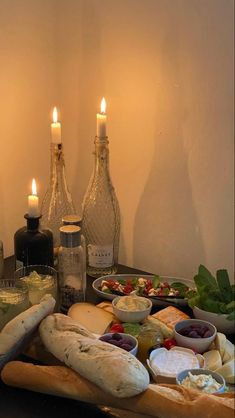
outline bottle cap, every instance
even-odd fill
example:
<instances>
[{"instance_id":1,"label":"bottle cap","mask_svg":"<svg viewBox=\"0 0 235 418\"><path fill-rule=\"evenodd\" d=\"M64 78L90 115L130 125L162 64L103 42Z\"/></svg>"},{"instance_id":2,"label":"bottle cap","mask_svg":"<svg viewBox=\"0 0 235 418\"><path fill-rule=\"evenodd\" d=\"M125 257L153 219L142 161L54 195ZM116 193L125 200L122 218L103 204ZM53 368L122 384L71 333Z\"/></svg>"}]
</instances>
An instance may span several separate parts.
<instances>
[{"instance_id":1,"label":"bottle cap","mask_svg":"<svg viewBox=\"0 0 235 418\"><path fill-rule=\"evenodd\" d=\"M75 247L79 246L81 241L81 228L75 225L67 225L60 227L60 235L61 245L66 248Z\"/></svg>"},{"instance_id":2,"label":"bottle cap","mask_svg":"<svg viewBox=\"0 0 235 418\"><path fill-rule=\"evenodd\" d=\"M75 214L70 214L72 215L67 215L63 216L62 221L63 225L74 225L81 226L82 220L82 219L79 215Z\"/></svg>"}]
</instances>

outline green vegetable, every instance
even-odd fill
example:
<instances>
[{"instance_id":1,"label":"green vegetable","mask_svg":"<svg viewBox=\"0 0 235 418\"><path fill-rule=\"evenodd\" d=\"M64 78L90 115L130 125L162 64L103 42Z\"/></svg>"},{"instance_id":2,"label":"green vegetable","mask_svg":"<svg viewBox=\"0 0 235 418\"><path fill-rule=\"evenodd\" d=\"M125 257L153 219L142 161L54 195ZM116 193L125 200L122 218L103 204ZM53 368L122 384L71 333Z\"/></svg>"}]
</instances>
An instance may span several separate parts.
<instances>
[{"instance_id":1,"label":"green vegetable","mask_svg":"<svg viewBox=\"0 0 235 418\"><path fill-rule=\"evenodd\" d=\"M159 276L157 275L156 274L153 278L152 282L153 286L154 289L158 288L161 281Z\"/></svg>"},{"instance_id":2,"label":"green vegetable","mask_svg":"<svg viewBox=\"0 0 235 418\"><path fill-rule=\"evenodd\" d=\"M124 328L124 332L131 335L135 337L138 337L139 334L141 329L141 325L138 323L124 323L122 324Z\"/></svg>"},{"instance_id":3,"label":"green vegetable","mask_svg":"<svg viewBox=\"0 0 235 418\"><path fill-rule=\"evenodd\" d=\"M206 267L200 265L198 270L198 274L194 278L195 283L197 291L193 293L189 292L188 297L188 303L191 308L193 308L196 306L201 309L206 311L221 314L228 314L227 319L232 320L235 318L235 303L234 299L235 289L234 285L230 284L229 278L227 270L218 270L216 274L216 278L212 275Z\"/></svg>"},{"instance_id":4,"label":"green vegetable","mask_svg":"<svg viewBox=\"0 0 235 418\"><path fill-rule=\"evenodd\" d=\"M174 282L169 286L172 288L179 291L179 296L181 297L185 297L187 293L188 289L188 288L189 287L184 284L180 282Z\"/></svg>"}]
</instances>

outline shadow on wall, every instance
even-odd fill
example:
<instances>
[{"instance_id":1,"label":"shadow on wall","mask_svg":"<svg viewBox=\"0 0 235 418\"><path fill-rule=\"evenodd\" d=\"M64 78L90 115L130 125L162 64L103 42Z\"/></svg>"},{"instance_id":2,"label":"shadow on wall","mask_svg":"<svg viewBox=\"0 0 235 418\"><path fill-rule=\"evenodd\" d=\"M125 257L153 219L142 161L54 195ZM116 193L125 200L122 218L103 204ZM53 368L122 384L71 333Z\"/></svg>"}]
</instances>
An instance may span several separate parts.
<instances>
[{"instance_id":1,"label":"shadow on wall","mask_svg":"<svg viewBox=\"0 0 235 418\"><path fill-rule=\"evenodd\" d=\"M205 252L199 223L193 200L193 192L190 177L188 156L193 151L186 148L187 140L184 135L184 126L187 116L187 109L185 105L186 94L184 79L184 68L179 67L182 63L180 45L177 28L172 19L172 24L162 43L162 65L161 72L162 76L161 91L156 94L159 108L156 113L155 141L155 148L150 173L136 211L134 227L133 252L133 265L164 275L172 275L191 278L195 275L198 265L205 262ZM138 224L144 225L144 234L139 232Z\"/></svg>"},{"instance_id":2,"label":"shadow on wall","mask_svg":"<svg viewBox=\"0 0 235 418\"><path fill-rule=\"evenodd\" d=\"M196 271L195 260L198 260L198 264L203 263L205 259L203 243L194 206L190 181L187 163L187 156L184 150L182 134L171 131L167 134L161 135L156 135L156 147L154 152L150 174L136 212L134 227L134 235L133 262L134 266L143 268L160 274L192 277ZM169 158L168 148L165 146L167 142L174 146L173 158ZM141 224L144 225L144 235L138 231L141 231L137 226ZM171 142L174 137L174 144Z\"/></svg>"}]
</instances>

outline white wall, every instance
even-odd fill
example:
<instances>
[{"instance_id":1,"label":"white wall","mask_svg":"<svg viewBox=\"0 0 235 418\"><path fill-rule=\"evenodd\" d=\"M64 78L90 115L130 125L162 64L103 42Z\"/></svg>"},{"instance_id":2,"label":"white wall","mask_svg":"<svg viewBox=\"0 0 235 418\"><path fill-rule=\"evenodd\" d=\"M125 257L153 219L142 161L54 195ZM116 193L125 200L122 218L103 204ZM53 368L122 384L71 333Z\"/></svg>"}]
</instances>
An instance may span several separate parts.
<instances>
[{"instance_id":1,"label":"white wall","mask_svg":"<svg viewBox=\"0 0 235 418\"><path fill-rule=\"evenodd\" d=\"M92 0L61 2L60 4L60 39L61 101L64 113L64 135L69 178L77 204L81 203L93 165L92 149L95 132L95 116L101 96L105 95L108 103L111 173L121 207L122 222L120 262L161 274L173 274L190 277L195 273L198 265L203 262L210 268L228 268L233 274L233 224L233 0Z\"/></svg>"},{"instance_id":2,"label":"white wall","mask_svg":"<svg viewBox=\"0 0 235 418\"><path fill-rule=\"evenodd\" d=\"M24 193L33 168L36 177L40 177L42 191L48 177L48 111L56 98L61 109L68 178L76 204L80 207L93 165L92 149L95 132L95 114L98 109L100 98L104 95L108 102L111 173L121 207L122 225L120 249L120 262L158 273L192 277L199 263L204 263L210 268L228 268L233 274L233 195L234 191L233 176L233 0L103 0L11 1L12 5L26 3L20 21L18 11L14 18L5 0L0 2L5 12L5 24L14 28L2 42L8 59L0 58L6 66L5 79L10 72L12 82L6 83L1 75L0 81L6 89L0 100L1 114L8 112L1 127L1 141L8 141L4 157L0 154L0 186L4 204L2 212L3 225L0 230L10 250L11 236L20 220L24 202ZM18 178L17 205L10 205L16 168L21 174ZM13 160L12 151L23 143L24 150L14 154L15 166L6 164L6 160ZM30 157L35 147L42 157L34 165ZM9 61L20 55L21 74ZM13 85L24 97L24 107L19 99L15 99ZM33 16L32 25L22 25L30 11ZM15 108L14 124L11 123L10 110ZM38 47L27 51L28 42ZM10 85L13 93L7 101ZM33 121L35 106L38 113ZM15 33L17 27L23 29Z\"/></svg>"},{"instance_id":3,"label":"white wall","mask_svg":"<svg viewBox=\"0 0 235 418\"><path fill-rule=\"evenodd\" d=\"M50 111L55 99L55 17L55 2L44 0L39 1L23 0L0 0L0 146L0 237L3 241L5 254L7 256L13 253L13 236L15 231L25 223L23 216L27 211L27 196L30 191L32 178L36 177L40 196L42 196L48 176L50 129Z\"/></svg>"}]
</instances>

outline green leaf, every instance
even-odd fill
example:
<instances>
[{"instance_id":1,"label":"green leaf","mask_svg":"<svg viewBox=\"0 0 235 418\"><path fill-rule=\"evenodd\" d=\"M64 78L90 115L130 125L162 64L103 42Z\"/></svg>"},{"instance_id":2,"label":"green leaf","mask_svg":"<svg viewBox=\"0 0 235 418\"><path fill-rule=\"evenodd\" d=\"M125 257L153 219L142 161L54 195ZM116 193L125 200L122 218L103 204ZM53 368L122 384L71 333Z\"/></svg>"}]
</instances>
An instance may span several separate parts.
<instances>
[{"instance_id":1,"label":"green leaf","mask_svg":"<svg viewBox=\"0 0 235 418\"><path fill-rule=\"evenodd\" d=\"M155 275L152 280L153 286L154 289L158 288L158 287L160 283L160 277L157 275Z\"/></svg>"},{"instance_id":2,"label":"green leaf","mask_svg":"<svg viewBox=\"0 0 235 418\"><path fill-rule=\"evenodd\" d=\"M118 283L125 286L126 284L126 279L122 278L124 279L120 278L116 281L120 282Z\"/></svg>"},{"instance_id":3,"label":"green leaf","mask_svg":"<svg viewBox=\"0 0 235 418\"><path fill-rule=\"evenodd\" d=\"M235 311L233 311L233 312L229 314L226 318L227 319L232 321L235 320Z\"/></svg>"},{"instance_id":4,"label":"green leaf","mask_svg":"<svg viewBox=\"0 0 235 418\"><path fill-rule=\"evenodd\" d=\"M188 291L188 285L187 287L184 283L178 282L173 282L171 285L170 283L170 287L174 289L174 290L178 290L179 292L179 296L184 297L185 297L185 296Z\"/></svg>"},{"instance_id":5,"label":"green leaf","mask_svg":"<svg viewBox=\"0 0 235 418\"><path fill-rule=\"evenodd\" d=\"M233 298L233 294L231 285L229 279L228 273L227 270L218 270L217 273L217 278L218 286L220 290L222 298L225 303L227 303L231 302Z\"/></svg>"},{"instance_id":6,"label":"green leaf","mask_svg":"<svg viewBox=\"0 0 235 418\"><path fill-rule=\"evenodd\" d=\"M200 265L198 270L198 274L206 279L207 284L208 284L212 287L217 287L216 279L215 278L205 266L201 265Z\"/></svg>"},{"instance_id":7,"label":"green leaf","mask_svg":"<svg viewBox=\"0 0 235 418\"><path fill-rule=\"evenodd\" d=\"M200 300L200 296L199 295L195 295L195 296L189 299L188 300L188 304L191 309L193 309L196 305L199 308L201 308Z\"/></svg>"}]
</instances>

